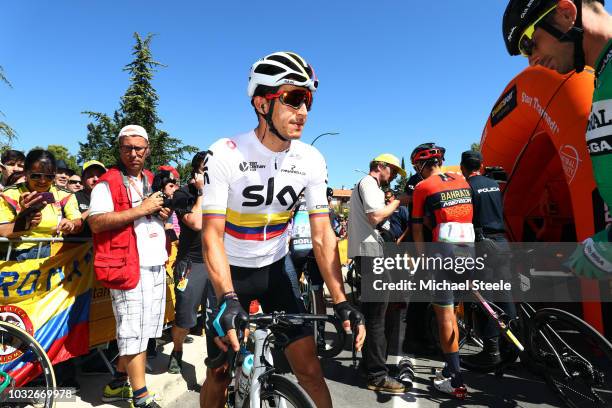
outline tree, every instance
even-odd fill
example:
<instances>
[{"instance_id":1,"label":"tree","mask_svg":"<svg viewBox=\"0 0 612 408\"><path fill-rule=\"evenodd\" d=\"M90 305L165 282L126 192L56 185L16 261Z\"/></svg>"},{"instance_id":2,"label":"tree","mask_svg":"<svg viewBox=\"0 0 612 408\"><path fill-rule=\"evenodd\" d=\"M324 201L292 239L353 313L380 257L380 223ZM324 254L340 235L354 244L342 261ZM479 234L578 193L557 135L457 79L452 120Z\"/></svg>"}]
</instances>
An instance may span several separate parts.
<instances>
[{"instance_id":1,"label":"tree","mask_svg":"<svg viewBox=\"0 0 612 408\"><path fill-rule=\"evenodd\" d=\"M393 190L396 196L397 196L405 192L405 190L407 183L408 179L411 175L412 174L407 174L407 176L401 176L400 174L400 177L395 183ZM401 166L404 170L405 168L405 161L403 156L401 162Z\"/></svg>"},{"instance_id":2,"label":"tree","mask_svg":"<svg viewBox=\"0 0 612 408\"><path fill-rule=\"evenodd\" d=\"M46 150L47 150L53 154L56 160L63 160L66 164L68 168L80 174L80 167L77 163L77 157L69 152L69 151L65 146L59 145L48 145Z\"/></svg>"},{"instance_id":3,"label":"tree","mask_svg":"<svg viewBox=\"0 0 612 408\"><path fill-rule=\"evenodd\" d=\"M481 150L481 146L479 142L475 142L471 144L470 149L475 151L479 151Z\"/></svg>"},{"instance_id":4,"label":"tree","mask_svg":"<svg viewBox=\"0 0 612 408\"><path fill-rule=\"evenodd\" d=\"M0 135L4 140L0 141L0 149L3 150L10 148L10 144L16 137L16 133L5 121L0 121ZM10 88L12 88L12 84L8 80L4 74L4 70L0 65L0 81L6 84ZM0 110L0 118L5 116Z\"/></svg>"},{"instance_id":5,"label":"tree","mask_svg":"<svg viewBox=\"0 0 612 408\"><path fill-rule=\"evenodd\" d=\"M167 132L156 127L163 122L156 113L159 98L152 82L156 68L166 66L153 59L150 47L153 36L150 34L143 40L138 33L133 33L136 43L133 48L133 60L122 69L130 74L130 85L120 100L120 108L111 116L103 113L88 111L82 113L89 115L94 121L87 126L88 132L86 143L80 143L79 157L80 161L95 159L99 160L106 164L111 165L117 163L118 151L116 139L119 131L123 126L130 124L137 124L143 126L148 134L151 154L147 160L147 167L154 169L161 165L173 163L178 165L189 153L194 153L198 150L195 146L184 145L180 139L173 137Z\"/></svg>"}]
</instances>

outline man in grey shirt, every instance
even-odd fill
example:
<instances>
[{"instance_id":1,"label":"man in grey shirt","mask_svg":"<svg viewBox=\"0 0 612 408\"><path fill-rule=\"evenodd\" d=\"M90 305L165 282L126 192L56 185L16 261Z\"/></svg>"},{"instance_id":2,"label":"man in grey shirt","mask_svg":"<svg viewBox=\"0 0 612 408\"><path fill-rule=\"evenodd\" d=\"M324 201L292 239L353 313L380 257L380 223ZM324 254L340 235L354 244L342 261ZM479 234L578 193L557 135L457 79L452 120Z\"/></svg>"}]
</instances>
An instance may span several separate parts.
<instances>
[{"instance_id":1,"label":"man in grey shirt","mask_svg":"<svg viewBox=\"0 0 612 408\"><path fill-rule=\"evenodd\" d=\"M383 256L382 239L376 227L387 220L400 205L400 201L394 198L385 206L385 197L382 187L389 185L398 173L405 177L406 171L402 169L398 158L390 154L380 154L370 164L370 170L368 175L361 179L353 190L350 201L350 208L348 226L348 257L353 259L357 272L363 276L372 273L373 258ZM387 353L387 340L385 334L385 317L388 303L382 295L381 302L362 302L362 311L365 318L366 330L369 334L366 339L363 352L363 368L367 372L369 389L395 394L401 394L407 391L407 387L388 375L388 370L386 365Z\"/></svg>"}]
</instances>

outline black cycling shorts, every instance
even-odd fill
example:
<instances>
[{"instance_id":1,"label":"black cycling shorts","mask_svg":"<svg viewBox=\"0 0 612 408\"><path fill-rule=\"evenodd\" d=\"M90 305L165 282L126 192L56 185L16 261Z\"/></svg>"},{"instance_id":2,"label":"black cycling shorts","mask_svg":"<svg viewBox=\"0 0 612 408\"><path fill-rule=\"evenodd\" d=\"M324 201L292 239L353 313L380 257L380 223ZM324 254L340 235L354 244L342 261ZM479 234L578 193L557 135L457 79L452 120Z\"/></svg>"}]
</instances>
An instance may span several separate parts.
<instances>
[{"instance_id":1,"label":"black cycling shorts","mask_svg":"<svg viewBox=\"0 0 612 408\"><path fill-rule=\"evenodd\" d=\"M270 265L258 268L249 268L230 265L233 286L243 309L248 313L251 301L258 300L264 313L269 313L281 311L288 313L306 313L305 307L299 289L296 271L289 256L286 256ZM206 363L211 369L209 362L217 357L221 351L214 342L214 337L218 336L213 326L213 322L218 313L215 309L211 314L207 309L206 320L207 356ZM305 325L298 328L294 328L285 332L290 343L305 337L314 335L312 325Z\"/></svg>"},{"instance_id":2,"label":"black cycling shorts","mask_svg":"<svg viewBox=\"0 0 612 408\"><path fill-rule=\"evenodd\" d=\"M308 250L300 250L291 252L291 258L295 267L297 274L298 278L301 277L302 272L307 268L307 272L310 278L312 285L316 287L322 287L324 281L322 277L319 269L314 255L314 251L312 249Z\"/></svg>"}]
</instances>

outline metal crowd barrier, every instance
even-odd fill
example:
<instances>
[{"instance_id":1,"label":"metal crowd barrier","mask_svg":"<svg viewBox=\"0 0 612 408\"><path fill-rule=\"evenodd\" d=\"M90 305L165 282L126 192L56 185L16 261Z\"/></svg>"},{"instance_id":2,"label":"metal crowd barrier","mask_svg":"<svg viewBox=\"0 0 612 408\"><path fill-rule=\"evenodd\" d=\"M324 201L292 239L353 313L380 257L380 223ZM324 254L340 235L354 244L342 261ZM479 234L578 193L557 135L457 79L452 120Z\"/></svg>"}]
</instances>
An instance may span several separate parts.
<instances>
[{"instance_id":1,"label":"metal crowd barrier","mask_svg":"<svg viewBox=\"0 0 612 408\"><path fill-rule=\"evenodd\" d=\"M8 261L13 250L13 247L19 244L24 243L38 243L38 248L37 257L39 256L43 244L47 243L58 242L91 242L93 238L85 237L60 237L38 238L10 238L0 237L0 243L8 243L8 248L7 253L5 257L5 261Z\"/></svg>"}]
</instances>

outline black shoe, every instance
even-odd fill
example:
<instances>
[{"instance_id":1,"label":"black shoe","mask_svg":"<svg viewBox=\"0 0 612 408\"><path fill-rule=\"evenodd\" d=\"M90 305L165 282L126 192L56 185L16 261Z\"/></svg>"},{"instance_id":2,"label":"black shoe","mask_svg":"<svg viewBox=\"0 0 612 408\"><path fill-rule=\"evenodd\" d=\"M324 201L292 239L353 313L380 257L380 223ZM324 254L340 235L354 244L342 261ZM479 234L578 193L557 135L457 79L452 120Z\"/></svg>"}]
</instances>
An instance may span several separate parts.
<instances>
[{"instance_id":1,"label":"black shoe","mask_svg":"<svg viewBox=\"0 0 612 408\"><path fill-rule=\"evenodd\" d=\"M193 337L189 336L186 336L184 342L184 344L190 344L194 342L194 341Z\"/></svg>"},{"instance_id":2,"label":"black shoe","mask_svg":"<svg viewBox=\"0 0 612 408\"><path fill-rule=\"evenodd\" d=\"M499 350L499 337L495 337L488 339L483 339L483 350L476 354L473 354L462 357L463 361L468 365L483 367L493 366L497 365L501 363L501 356Z\"/></svg>"},{"instance_id":3,"label":"black shoe","mask_svg":"<svg viewBox=\"0 0 612 408\"><path fill-rule=\"evenodd\" d=\"M414 368L412 362L409 357L403 357L398 364L398 374L397 379L409 389L413 387L413 383L415 376Z\"/></svg>"},{"instance_id":4,"label":"black shoe","mask_svg":"<svg viewBox=\"0 0 612 408\"><path fill-rule=\"evenodd\" d=\"M167 371L172 374L180 374L182 370L182 352L176 353L178 352L172 351L170 357Z\"/></svg>"},{"instance_id":5,"label":"black shoe","mask_svg":"<svg viewBox=\"0 0 612 408\"><path fill-rule=\"evenodd\" d=\"M399 395L404 394L407 390L406 386L400 382L390 376L386 376L380 380L376 381L369 381L367 387L370 390Z\"/></svg>"}]
</instances>

